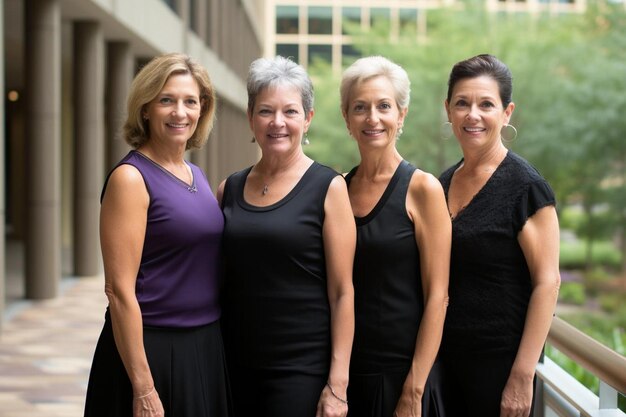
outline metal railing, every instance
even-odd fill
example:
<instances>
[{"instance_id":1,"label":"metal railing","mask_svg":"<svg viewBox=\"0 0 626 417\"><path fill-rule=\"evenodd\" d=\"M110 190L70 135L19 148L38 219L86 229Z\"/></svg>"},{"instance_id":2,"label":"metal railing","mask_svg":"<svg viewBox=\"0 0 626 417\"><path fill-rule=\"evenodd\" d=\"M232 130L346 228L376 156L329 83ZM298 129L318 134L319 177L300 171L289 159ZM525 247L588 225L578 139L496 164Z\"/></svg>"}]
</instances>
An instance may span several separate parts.
<instances>
[{"instance_id":1,"label":"metal railing","mask_svg":"<svg viewBox=\"0 0 626 417\"><path fill-rule=\"evenodd\" d=\"M573 360L592 374L599 378L600 386L599 395L596 395L547 357L537 367L538 382L536 416L541 417L559 416L596 417L626 417L626 414L617 408L618 396L626 393L626 358L598 342L561 319L555 317L552 324L548 338L548 343Z\"/></svg>"}]
</instances>

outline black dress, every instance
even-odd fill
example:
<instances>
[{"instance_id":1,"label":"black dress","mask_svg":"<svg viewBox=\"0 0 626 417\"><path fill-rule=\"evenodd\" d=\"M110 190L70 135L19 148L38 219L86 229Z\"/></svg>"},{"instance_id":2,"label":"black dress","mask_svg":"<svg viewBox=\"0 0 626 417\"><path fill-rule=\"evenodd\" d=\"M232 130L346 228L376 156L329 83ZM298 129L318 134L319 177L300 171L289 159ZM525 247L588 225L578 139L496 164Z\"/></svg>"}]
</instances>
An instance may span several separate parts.
<instances>
[{"instance_id":1,"label":"black dress","mask_svg":"<svg viewBox=\"0 0 626 417\"><path fill-rule=\"evenodd\" d=\"M251 168L236 173L229 177L225 186L222 205L225 217L225 228L223 238L224 267L223 314L223 333L235 415L239 417L257 416L276 417L291 416L314 417L316 406L327 379L330 365L330 309L327 295L326 268L323 239L324 203L330 183L338 175L335 171L314 162L292 191L277 203L264 207L251 206L243 198L244 185Z\"/></svg>"},{"instance_id":2,"label":"black dress","mask_svg":"<svg viewBox=\"0 0 626 417\"><path fill-rule=\"evenodd\" d=\"M357 241L353 277L355 293L355 335L351 359L348 393L349 416L362 417L391 417L399 400L405 380L413 359L417 335L424 308L419 252L415 239L414 226L406 211L406 197L410 181L416 168L403 160L396 170L382 196L370 213L363 217L357 217ZM442 407L438 388L437 363L427 383L423 398L422 415L426 417L442 416L439 411ZM357 168L355 168L345 177L349 184Z\"/></svg>"},{"instance_id":3,"label":"black dress","mask_svg":"<svg viewBox=\"0 0 626 417\"><path fill-rule=\"evenodd\" d=\"M449 293L450 301L447 313L441 350L446 379L455 395L454 412L448 409L450 416L499 417L501 395L506 383L522 337L528 305L532 289L531 279L527 263L517 238L527 220L543 207L555 204L554 194L547 183L529 163L510 151L483 187L453 220ZM452 176L462 161L443 172L440 178L447 198Z\"/></svg>"}]
</instances>

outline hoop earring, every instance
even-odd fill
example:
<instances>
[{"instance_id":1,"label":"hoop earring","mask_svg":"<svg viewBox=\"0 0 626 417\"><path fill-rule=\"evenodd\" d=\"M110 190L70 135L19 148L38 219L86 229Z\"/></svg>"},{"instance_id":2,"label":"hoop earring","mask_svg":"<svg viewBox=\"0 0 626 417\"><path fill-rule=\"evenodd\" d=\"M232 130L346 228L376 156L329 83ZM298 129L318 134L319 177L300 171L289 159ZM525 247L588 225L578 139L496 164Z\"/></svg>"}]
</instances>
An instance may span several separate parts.
<instances>
[{"instance_id":1,"label":"hoop earring","mask_svg":"<svg viewBox=\"0 0 626 417\"><path fill-rule=\"evenodd\" d=\"M452 123L448 121L446 121L441 125L440 132L440 136L441 140L448 140L452 137L453 133L452 127Z\"/></svg>"},{"instance_id":2,"label":"hoop earring","mask_svg":"<svg viewBox=\"0 0 626 417\"><path fill-rule=\"evenodd\" d=\"M253 143L257 142L256 141L255 137L253 135L252 138L250 142Z\"/></svg>"},{"instance_id":3,"label":"hoop earring","mask_svg":"<svg viewBox=\"0 0 626 417\"><path fill-rule=\"evenodd\" d=\"M302 145L309 145L310 143L309 139L308 138L308 132L305 132L304 137L303 135L302 142L301 140Z\"/></svg>"},{"instance_id":4,"label":"hoop earring","mask_svg":"<svg viewBox=\"0 0 626 417\"><path fill-rule=\"evenodd\" d=\"M508 143L512 142L516 139L518 134L517 130L513 125L509 124L505 124L502 129L501 132L501 139L504 143ZM514 135L510 138L505 138L503 134L502 136L502 130L503 130L508 127L511 127L509 128L513 129Z\"/></svg>"}]
</instances>

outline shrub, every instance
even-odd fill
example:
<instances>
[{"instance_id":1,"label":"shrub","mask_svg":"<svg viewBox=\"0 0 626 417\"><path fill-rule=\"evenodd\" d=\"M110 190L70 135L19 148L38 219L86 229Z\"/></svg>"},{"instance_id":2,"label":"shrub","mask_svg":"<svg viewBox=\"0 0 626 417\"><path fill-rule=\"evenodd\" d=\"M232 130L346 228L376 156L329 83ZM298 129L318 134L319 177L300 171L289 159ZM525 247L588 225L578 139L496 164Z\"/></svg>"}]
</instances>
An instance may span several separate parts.
<instances>
[{"instance_id":1,"label":"shrub","mask_svg":"<svg viewBox=\"0 0 626 417\"><path fill-rule=\"evenodd\" d=\"M584 305L586 301L585 289L583 283L571 282L565 282L561 284L559 292L559 301L567 304Z\"/></svg>"},{"instance_id":2,"label":"shrub","mask_svg":"<svg viewBox=\"0 0 626 417\"><path fill-rule=\"evenodd\" d=\"M560 265L562 269L581 269L586 268L586 241L577 241L575 242L561 242L560 247ZM593 243L591 258L593 265L605 266L614 269L620 268L621 264L621 255L619 250L611 241L597 241Z\"/></svg>"}]
</instances>

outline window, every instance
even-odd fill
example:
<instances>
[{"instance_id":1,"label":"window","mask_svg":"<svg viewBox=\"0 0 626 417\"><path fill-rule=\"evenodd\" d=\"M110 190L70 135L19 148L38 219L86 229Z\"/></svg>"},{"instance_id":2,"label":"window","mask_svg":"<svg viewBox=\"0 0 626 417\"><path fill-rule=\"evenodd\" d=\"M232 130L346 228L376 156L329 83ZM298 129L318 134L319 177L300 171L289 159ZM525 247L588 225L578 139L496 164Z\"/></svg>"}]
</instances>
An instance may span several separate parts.
<instances>
[{"instance_id":1,"label":"window","mask_svg":"<svg viewBox=\"0 0 626 417\"><path fill-rule=\"evenodd\" d=\"M282 56L286 58L291 58L295 62L299 63L299 48L297 44L276 44L276 55Z\"/></svg>"},{"instance_id":2,"label":"window","mask_svg":"<svg viewBox=\"0 0 626 417\"><path fill-rule=\"evenodd\" d=\"M296 34L299 32L298 11L298 6L277 6L276 11L276 33L281 34Z\"/></svg>"},{"instance_id":3,"label":"window","mask_svg":"<svg viewBox=\"0 0 626 417\"><path fill-rule=\"evenodd\" d=\"M199 31L199 28L197 16L198 12L198 7L197 0L189 0L189 26L192 31L196 33L200 32Z\"/></svg>"},{"instance_id":4,"label":"window","mask_svg":"<svg viewBox=\"0 0 626 417\"><path fill-rule=\"evenodd\" d=\"M344 66L348 66L352 64L355 60L361 57L361 53L351 45L345 44L346 45L342 45L342 58L343 64Z\"/></svg>"},{"instance_id":5,"label":"window","mask_svg":"<svg viewBox=\"0 0 626 417\"><path fill-rule=\"evenodd\" d=\"M162 0L172 11L177 12L177 9L176 0Z\"/></svg>"},{"instance_id":6,"label":"window","mask_svg":"<svg viewBox=\"0 0 626 417\"><path fill-rule=\"evenodd\" d=\"M342 7L342 31L343 35L348 34L348 31L356 28L360 28L361 22L361 8L357 7Z\"/></svg>"},{"instance_id":7,"label":"window","mask_svg":"<svg viewBox=\"0 0 626 417\"><path fill-rule=\"evenodd\" d=\"M332 34L332 7L308 7L308 34Z\"/></svg>"},{"instance_id":8,"label":"window","mask_svg":"<svg viewBox=\"0 0 626 417\"><path fill-rule=\"evenodd\" d=\"M370 11L370 26L375 27L380 25L384 25L389 26L390 16L390 10L387 8L372 8Z\"/></svg>"},{"instance_id":9,"label":"window","mask_svg":"<svg viewBox=\"0 0 626 417\"><path fill-rule=\"evenodd\" d=\"M418 13L417 9L399 9L399 26L400 34L415 34L417 30L417 21Z\"/></svg>"},{"instance_id":10,"label":"window","mask_svg":"<svg viewBox=\"0 0 626 417\"><path fill-rule=\"evenodd\" d=\"M317 60L323 60L329 63L333 62L332 61L332 45L309 45L308 50L308 61L309 65L313 64Z\"/></svg>"}]
</instances>

